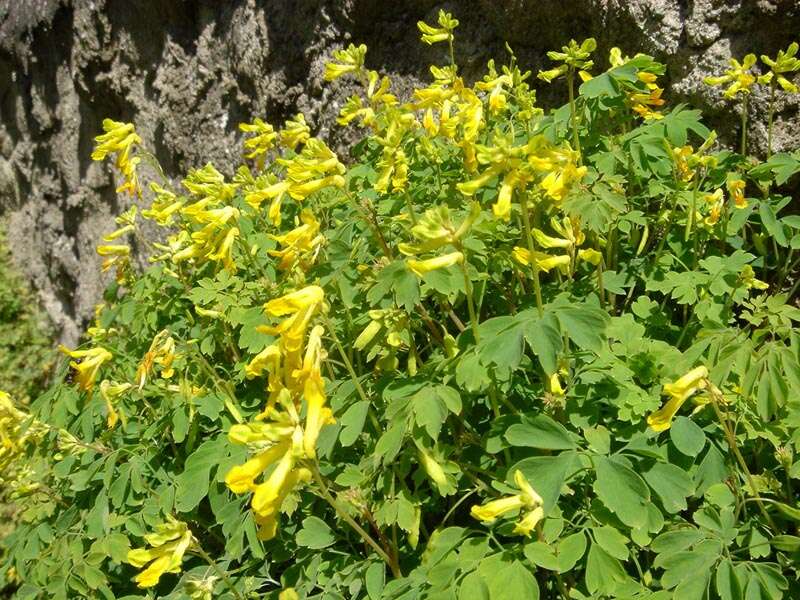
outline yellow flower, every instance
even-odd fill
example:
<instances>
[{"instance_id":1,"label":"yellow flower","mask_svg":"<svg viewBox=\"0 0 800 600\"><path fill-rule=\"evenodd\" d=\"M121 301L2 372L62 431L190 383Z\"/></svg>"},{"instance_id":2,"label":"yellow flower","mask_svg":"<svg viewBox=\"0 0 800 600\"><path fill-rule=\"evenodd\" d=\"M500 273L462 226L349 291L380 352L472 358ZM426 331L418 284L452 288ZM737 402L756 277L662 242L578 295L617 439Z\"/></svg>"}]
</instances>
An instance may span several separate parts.
<instances>
[{"instance_id":1,"label":"yellow flower","mask_svg":"<svg viewBox=\"0 0 800 600\"><path fill-rule=\"evenodd\" d=\"M100 384L100 392L106 404L107 414L107 427L112 430L120 419L120 413L117 412L114 405L115 401L133 386L129 383L114 383L104 379ZM123 425L125 425L126 420L124 414L122 416Z\"/></svg>"},{"instance_id":2,"label":"yellow flower","mask_svg":"<svg viewBox=\"0 0 800 600\"><path fill-rule=\"evenodd\" d=\"M792 93L798 93L798 86L786 78L784 74L797 72L800 68L800 59L795 58L799 48L798 43L794 42L788 46L786 51L778 51L776 58L773 59L765 55L761 55L761 61L770 68L770 72L758 80L763 83L771 83L774 81L781 86L784 91Z\"/></svg>"},{"instance_id":3,"label":"yellow flower","mask_svg":"<svg viewBox=\"0 0 800 600\"><path fill-rule=\"evenodd\" d=\"M137 369L135 381L135 384L140 391L143 388L150 373L157 363L161 369L161 377L165 379L169 379L175 374L172 365L176 357L175 352L175 342L168 330L162 330L156 335L152 341L149 349L145 354Z\"/></svg>"},{"instance_id":4,"label":"yellow flower","mask_svg":"<svg viewBox=\"0 0 800 600\"><path fill-rule=\"evenodd\" d=\"M708 370L704 365L693 369L673 383L663 385L663 393L669 396L669 401L660 409L647 417L648 424L654 431L659 432L669 429L673 418L684 402L696 392L706 387Z\"/></svg>"},{"instance_id":5,"label":"yellow flower","mask_svg":"<svg viewBox=\"0 0 800 600\"><path fill-rule=\"evenodd\" d=\"M726 183L726 187L734 202L734 206L739 209L747 208L748 205L744 193L746 186L746 182L742 179L729 178Z\"/></svg>"},{"instance_id":6,"label":"yellow flower","mask_svg":"<svg viewBox=\"0 0 800 600\"><path fill-rule=\"evenodd\" d=\"M515 260L525 266L529 266L535 262L540 271L548 272L554 268L567 269L570 263L570 259L569 255L560 255L552 256L542 252L534 251L533 254L526 248L518 247L513 248L512 255Z\"/></svg>"},{"instance_id":7,"label":"yellow flower","mask_svg":"<svg viewBox=\"0 0 800 600\"><path fill-rule=\"evenodd\" d=\"M242 132L256 134L244 141L244 147L250 152L244 157L258 160L257 161L259 168L263 167L266 153L275 145L278 135L270 124L266 123L259 118L255 118L252 123L240 123L239 128Z\"/></svg>"},{"instance_id":8,"label":"yellow flower","mask_svg":"<svg viewBox=\"0 0 800 600\"><path fill-rule=\"evenodd\" d=\"M705 78L704 82L708 85L714 86L731 83L723 94L727 98L732 98L739 94L749 94L752 86L756 81L756 77L750 72L757 59L754 54L749 54L744 57L741 63L735 58L731 58L729 63L731 67L721 76L710 76Z\"/></svg>"},{"instance_id":9,"label":"yellow flower","mask_svg":"<svg viewBox=\"0 0 800 600\"><path fill-rule=\"evenodd\" d=\"M310 137L310 129L306 122L303 113L298 113L295 117L286 121L283 128L280 132L280 140L282 145L286 148L291 150L295 150L297 146L305 143Z\"/></svg>"},{"instance_id":10,"label":"yellow flower","mask_svg":"<svg viewBox=\"0 0 800 600\"><path fill-rule=\"evenodd\" d=\"M86 350L70 350L63 345L59 345L59 350L74 359L80 359L80 362L72 361L68 365L76 371L76 379L81 389L88 391L93 387L100 368L103 364L111 360L114 356L110 352L101 347L97 347Z\"/></svg>"},{"instance_id":11,"label":"yellow flower","mask_svg":"<svg viewBox=\"0 0 800 600\"><path fill-rule=\"evenodd\" d=\"M141 568L148 564L146 569L137 575L134 579L140 588L154 587L164 573L180 573L184 554L195 541L186 524L170 517L167 522L156 527L156 533L145 535L145 541L153 548L149 549L143 548L133 549L128 552L127 562L137 568Z\"/></svg>"},{"instance_id":12,"label":"yellow flower","mask_svg":"<svg viewBox=\"0 0 800 600\"><path fill-rule=\"evenodd\" d=\"M140 195L140 190L136 173L136 168L140 160L139 157L130 157L131 152L134 146L142 141L135 131L134 124L118 122L105 118L102 125L105 132L95 138L97 144L91 156L94 161L104 160L109 154L116 154L115 165L122 174L125 180L123 184L117 188L117 192L127 191L131 195Z\"/></svg>"},{"instance_id":13,"label":"yellow flower","mask_svg":"<svg viewBox=\"0 0 800 600\"><path fill-rule=\"evenodd\" d=\"M471 516L486 523L491 523L500 516L508 512L523 509L522 517L516 524L514 532L528 537L539 521L544 517L543 500L530 484L520 470L515 470L514 477L516 486L520 489L520 493L491 501L483 505L474 505L471 509Z\"/></svg>"},{"instance_id":14,"label":"yellow flower","mask_svg":"<svg viewBox=\"0 0 800 600\"><path fill-rule=\"evenodd\" d=\"M303 448L306 458L316 458L316 443L323 425L335 423L332 412L325 404L326 400L323 380L321 374L321 363L324 353L322 346L322 336L324 329L320 326L316 326L310 332L301 372L293 374L295 378L303 381L303 394L306 400L307 412L303 435Z\"/></svg>"},{"instance_id":15,"label":"yellow flower","mask_svg":"<svg viewBox=\"0 0 800 600\"><path fill-rule=\"evenodd\" d=\"M142 216L149 219L155 220L159 225L166 226L172 223L174 214L178 212L186 203L186 199L180 199L172 192L162 187L154 182L150 182L150 188L157 195L152 203L150 208L142 211Z\"/></svg>"},{"instance_id":16,"label":"yellow flower","mask_svg":"<svg viewBox=\"0 0 800 600\"><path fill-rule=\"evenodd\" d=\"M289 438L261 452L243 464L232 467L225 476L225 483L233 493L238 494L255 491L257 486L255 480L272 465L286 456L291 444L290 436L294 428L292 427L289 434Z\"/></svg>"},{"instance_id":17,"label":"yellow flower","mask_svg":"<svg viewBox=\"0 0 800 600\"><path fill-rule=\"evenodd\" d=\"M358 74L363 73L363 69L367 48L364 44L357 46L351 43L346 49L338 50L333 53L333 57L337 62L331 62L326 64L324 78L328 81L332 81L348 73L354 73Z\"/></svg>"},{"instance_id":18,"label":"yellow flower","mask_svg":"<svg viewBox=\"0 0 800 600\"><path fill-rule=\"evenodd\" d=\"M410 270L420 277L431 271L452 266L456 264L461 264L464 259L464 255L458 251L440 256L424 260L408 259L406 262Z\"/></svg>"},{"instance_id":19,"label":"yellow flower","mask_svg":"<svg viewBox=\"0 0 800 600\"><path fill-rule=\"evenodd\" d=\"M446 496L456 493L457 489L454 478L445 471L440 463L432 454L422 447L418 447L418 451L419 461L427 475L436 486L437 489L442 496Z\"/></svg>"},{"instance_id":20,"label":"yellow flower","mask_svg":"<svg viewBox=\"0 0 800 600\"><path fill-rule=\"evenodd\" d=\"M745 265L739 275L739 281L744 285L746 289L766 290L770 287L767 283L756 278L754 271L751 265Z\"/></svg>"},{"instance_id":21,"label":"yellow flower","mask_svg":"<svg viewBox=\"0 0 800 600\"><path fill-rule=\"evenodd\" d=\"M585 81L591 78L587 70L593 66L593 61L587 59L596 48L596 42L594 38L588 38L579 45L574 39L570 40L567 46L562 46L562 52L550 51L546 55L552 60L562 62L563 64L553 69L539 72L537 77L549 83L567 73L571 70L578 70L580 76Z\"/></svg>"},{"instance_id":22,"label":"yellow flower","mask_svg":"<svg viewBox=\"0 0 800 600\"><path fill-rule=\"evenodd\" d=\"M452 42L454 29L459 25L459 21L451 16L451 14L440 9L438 16L438 24L441 26L437 28L427 24L423 21L418 21L417 26L422 34L421 39L425 43L430 45L440 42Z\"/></svg>"}]
</instances>

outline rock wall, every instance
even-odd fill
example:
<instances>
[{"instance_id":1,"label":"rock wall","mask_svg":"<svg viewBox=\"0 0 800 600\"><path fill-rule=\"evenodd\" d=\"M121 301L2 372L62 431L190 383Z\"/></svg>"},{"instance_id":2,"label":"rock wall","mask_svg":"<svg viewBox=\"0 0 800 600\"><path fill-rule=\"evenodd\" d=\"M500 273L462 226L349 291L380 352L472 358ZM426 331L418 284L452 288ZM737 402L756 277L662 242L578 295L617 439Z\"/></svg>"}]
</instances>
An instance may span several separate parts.
<instances>
[{"instance_id":1,"label":"rock wall","mask_svg":"<svg viewBox=\"0 0 800 600\"><path fill-rule=\"evenodd\" d=\"M535 70L548 64L544 51L590 35L597 37L602 58L614 44L630 54L643 50L668 63L667 96L672 100L688 100L708 110L709 120L729 142L735 138L738 119L716 90L705 88L702 77L722 70L729 58L751 52L772 54L799 36L800 4L794 0L470 0L439 2L430 0L55 0L0 0L0 214L7 215L14 258L34 285L65 342L75 342L104 286L94 248L100 236L113 227L112 217L125 208L115 194L110 167L90 161L92 141L104 116L133 122L171 178L209 161L228 172L240 155L237 123L259 116L277 124L298 111L304 112L315 131L343 149L349 134L333 125L338 107L351 90L344 84L327 85L322 79L324 64L333 50L353 40L369 45L368 66L391 75L401 96L427 76L427 64L444 61L441 48L419 44L415 24L418 19L433 20L439 7L449 9L461 20L455 52L466 76L478 74L489 57L505 58L504 42L509 41L525 67ZM799 146L798 104L783 104L777 120L776 147ZM753 100L754 131L750 151L763 153L765 142L765 99L758 96ZM543 102L564 90L542 89Z\"/></svg>"}]
</instances>

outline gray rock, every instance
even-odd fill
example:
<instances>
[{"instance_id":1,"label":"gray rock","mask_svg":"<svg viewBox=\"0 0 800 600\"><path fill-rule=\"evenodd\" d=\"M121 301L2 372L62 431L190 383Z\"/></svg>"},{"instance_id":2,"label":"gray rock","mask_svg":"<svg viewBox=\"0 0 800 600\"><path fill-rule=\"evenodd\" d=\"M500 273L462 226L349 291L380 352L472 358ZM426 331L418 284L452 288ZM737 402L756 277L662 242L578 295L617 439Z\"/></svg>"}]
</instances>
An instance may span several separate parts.
<instances>
[{"instance_id":1,"label":"gray rock","mask_svg":"<svg viewBox=\"0 0 800 600\"><path fill-rule=\"evenodd\" d=\"M16 261L38 291L64 342L75 343L105 285L94 248L101 235L114 227L113 216L126 208L129 201L114 194L114 177L108 165L91 162L89 155L103 116L133 122L171 179L209 161L228 174L240 158L238 123L257 116L277 124L301 110L315 131L344 152L356 133L335 126L335 114L353 87L347 82L324 83L323 66L333 50L353 41L369 45L368 66L392 76L401 97L427 78L427 65L444 59L442 48L421 45L415 25L418 19L433 20L439 8L451 10L461 21L457 42L457 56L466 77L477 77L490 57L505 59L504 41L512 43L523 66L535 70L548 66L545 51L593 34L598 39L600 58L615 44L628 53L649 52L668 65L667 97L701 106L725 143L735 143L738 126L736 108L723 100L719 90L702 85L703 76L724 70L729 58L750 52L772 54L794 40L800 27L800 3L790 0L474 0L385 2L377 0L172 0L0 0L0 210L10 222L9 238ZM774 138L777 150L800 146L797 101L781 97ZM750 151L763 154L766 146L766 97L758 93L753 97ZM541 89L542 103L558 99L563 89Z\"/></svg>"}]
</instances>

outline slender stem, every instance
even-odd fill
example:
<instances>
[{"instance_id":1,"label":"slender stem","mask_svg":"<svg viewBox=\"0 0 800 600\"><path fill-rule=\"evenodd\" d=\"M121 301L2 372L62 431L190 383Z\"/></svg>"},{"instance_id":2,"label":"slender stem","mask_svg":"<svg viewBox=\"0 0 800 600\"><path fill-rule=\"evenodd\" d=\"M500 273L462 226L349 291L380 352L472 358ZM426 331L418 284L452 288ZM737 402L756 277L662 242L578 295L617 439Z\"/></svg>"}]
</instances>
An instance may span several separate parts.
<instances>
[{"instance_id":1,"label":"slender stem","mask_svg":"<svg viewBox=\"0 0 800 600\"><path fill-rule=\"evenodd\" d=\"M402 573L397 562L351 517L331 494L316 464L313 464L309 467L322 496L334 509L338 515L354 529L359 535L387 564L390 568L395 578L402 578Z\"/></svg>"},{"instance_id":2,"label":"slender stem","mask_svg":"<svg viewBox=\"0 0 800 600\"><path fill-rule=\"evenodd\" d=\"M776 527L759 496L758 490L752 475L741 453L738 448L735 437L729 426L727 417L722 412L719 406L719 402L722 398L716 388L707 381L711 400L711 404L722 427L730 449L737 461L740 467L744 472L755 501L770 527L775 531L777 531Z\"/></svg>"},{"instance_id":3,"label":"slender stem","mask_svg":"<svg viewBox=\"0 0 800 600\"><path fill-rule=\"evenodd\" d=\"M539 275L539 268L535 258L535 248L531 231L529 209L527 199L527 194L523 193L520 196L520 200L522 217L528 250L531 255L531 263L535 295L539 316L542 317L544 313Z\"/></svg>"},{"instance_id":4,"label":"slender stem","mask_svg":"<svg viewBox=\"0 0 800 600\"><path fill-rule=\"evenodd\" d=\"M232 581L228 576L226 572L221 569L216 563L203 549L198 543L195 543L192 550L197 553L201 558L203 558L216 573L227 585L237 600L244 600L244 598L235 587Z\"/></svg>"},{"instance_id":5,"label":"slender stem","mask_svg":"<svg viewBox=\"0 0 800 600\"><path fill-rule=\"evenodd\" d=\"M580 142L578 130L577 114L574 93L574 69L570 66L568 73L568 77L567 77L572 130L573 130L573 140L575 149L578 153L578 164L580 165L582 160Z\"/></svg>"},{"instance_id":6,"label":"slender stem","mask_svg":"<svg viewBox=\"0 0 800 600\"><path fill-rule=\"evenodd\" d=\"M475 343L479 343L480 339L478 325L479 327L478 317L474 305L472 284L468 272L466 258L460 264L464 280L467 305ZM463 252L463 248L461 248L462 254Z\"/></svg>"},{"instance_id":7,"label":"slender stem","mask_svg":"<svg viewBox=\"0 0 800 600\"><path fill-rule=\"evenodd\" d=\"M360 382L357 374L351 362L348 357L346 352L339 339L331 322L327 316L323 314L322 317L325 323L327 329L336 346L340 356L361 400L372 406ZM373 412L369 410L369 414L376 429L379 433L382 429Z\"/></svg>"},{"instance_id":8,"label":"slender stem","mask_svg":"<svg viewBox=\"0 0 800 600\"><path fill-rule=\"evenodd\" d=\"M771 158L772 152L773 128L774 105L776 85L774 79L770 86L770 96L768 114L768 140L767 159Z\"/></svg>"},{"instance_id":9,"label":"slender stem","mask_svg":"<svg viewBox=\"0 0 800 600\"><path fill-rule=\"evenodd\" d=\"M410 195L406 192L405 197L406 205L413 225L417 225L418 221L411 199Z\"/></svg>"},{"instance_id":10,"label":"slender stem","mask_svg":"<svg viewBox=\"0 0 800 600\"><path fill-rule=\"evenodd\" d=\"M745 157L746 154L747 129L748 107L748 99L747 94L742 94L742 107L741 130L741 143L740 154Z\"/></svg>"}]
</instances>

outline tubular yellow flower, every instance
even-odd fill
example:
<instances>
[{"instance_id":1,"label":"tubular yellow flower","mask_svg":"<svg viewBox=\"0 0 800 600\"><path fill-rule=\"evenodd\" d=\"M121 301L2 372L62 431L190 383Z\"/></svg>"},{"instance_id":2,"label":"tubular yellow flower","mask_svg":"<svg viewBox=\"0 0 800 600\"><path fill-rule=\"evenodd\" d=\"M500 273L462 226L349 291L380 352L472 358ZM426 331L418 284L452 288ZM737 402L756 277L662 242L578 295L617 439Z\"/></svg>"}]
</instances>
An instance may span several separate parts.
<instances>
[{"instance_id":1,"label":"tubular yellow flower","mask_svg":"<svg viewBox=\"0 0 800 600\"><path fill-rule=\"evenodd\" d=\"M148 350L145 354L137 368L135 384L140 391L143 388L149 375L157 363L161 368L161 377L165 379L169 379L175 374L172 365L176 357L175 352L175 342L168 330L161 330L154 338Z\"/></svg>"},{"instance_id":2,"label":"tubular yellow flower","mask_svg":"<svg viewBox=\"0 0 800 600\"><path fill-rule=\"evenodd\" d=\"M107 414L107 427L112 430L120 419L120 413L118 413L114 405L116 400L131 388L133 384L127 383L114 383L104 379L100 384L100 392L106 404ZM124 426L127 421L123 413L121 417Z\"/></svg>"},{"instance_id":3,"label":"tubular yellow flower","mask_svg":"<svg viewBox=\"0 0 800 600\"><path fill-rule=\"evenodd\" d=\"M80 362L72 361L68 364L76 371L76 379L81 389L88 391L93 387L100 368L103 364L111 360L114 356L110 352L101 347L92 348L87 350L70 350L63 345L59 345L59 350L74 359L80 359Z\"/></svg>"},{"instance_id":4,"label":"tubular yellow flower","mask_svg":"<svg viewBox=\"0 0 800 600\"><path fill-rule=\"evenodd\" d=\"M263 350L252 359L246 367L246 377L250 379L261 376L266 371L271 374L277 373L280 368L281 351L277 344L272 344Z\"/></svg>"},{"instance_id":5,"label":"tubular yellow flower","mask_svg":"<svg viewBox=\"0 0 800 600\"><path fill-rule=\"evenodd\" d=\"M522 516L515 526L514 533L530 536L531 532L539 521L544 517L543 500L526 479L520 470L515 470L514 477L516 486L520 489L520 493L515 495L501 498L482 505L474 505L471 509L471 516L486 523L491 523L500 516L508 512L521 509L526 509Z\"/></svg>"},{"instance_id":6,"label":"tubular yellow flower","mask_svg":"<svg viewBox=\"0 0 800 600\"><path fill-rule=\"evenodd\" d=\"M756 77L750 72L757 59L754 54L749 54L744 57L741 63L735 58L730 58L730 67L722 76L710 76L705 78L703 82L708 85L714 86L731 83L723 94L726 98L732 98L739 94L750 94L750 89L756 82Z\"/></svg>"},{"instance_id":7,"label":"tubular yellow flower","mask_svg":"<svg viewBox=\"0 0 800 600\"><path fill-rule=\"evenodd\" d=\"M306 308L321 304L324 298L324 292L322 288L315 285L311 285L278 298L271 300L264 305L264 309L266 313L272 316L283 316L288 314L295 313Z\"/></svg>"},{"instance_id":8,"label":"tubular yellow flower","mask_svg":"<svg viewBox=\"0 0 800 600\"><path fill-rule=\"evenodd\" d=\"M792 42L785 51L779 50L775 59L773 59L765 55L761 55L761 59L764 64L770 68L770 72L758 80L763 83L771 83L774 81L785 91L791 93L798 93L798 86L786 78L785 74L797 72L800 68L800 59L795 58L799 48L798 43Z\"/></svg>"},{"instance_id":9,"label":"tubular yellow flower","mask_svg":"<svg viewBox=\"0 0 800 600\"><path fill-rule=\"evenodd\" d=\"M116 154L115 165L126 181L116 189L118 193L126 191L131 195L140 195L140 190L136 173L136 168L140 160L139 157L130 157L131 152L134 146L142 141L135 131L134 125L130 123L117 122L110 119L104 119L102 125L105 133L94 138L97 144L91 156L94 161L104 160L110 154Z\"/></svg>"},{"instance_id":10,"label":"tubular yellow flower","mask_svg":"<svg viewBox=\"0 0 800 600\"><path fill-rule=\"evenodd\" d=\"M244 141L244 147L250 152L244 155L246 158L257 159L259 168L263 168L266 153L273 148L278 137L278 134L270 124L266 123L259 118L255 118L252 123L239 123L239 129L244 132L254 134L252 137Z\"/></svg>"},{"instance_id":11,"label":"tubular yellow flower","mask_svg":"<svg viewBox=\"0 0 800 600\"><path fill-rule=\"evenodd\" d=\"M418 447L418 454L420 463L427 475L435 485L440 494L444 496L450 495L456 493L457 489L453 478L447 474L440 463L432 454L422 447Z\"/></svg>"},{"instance_id":12,"label":"tubular yellow flower","mask_svg":"<svg viewBox=\"0 0 800 600\"><path fill-rule=\"evenodd\" d=\"M669 429L673 418L685 401L695 393L705 387L708 374L708 370L704 365L693 369L673 383L663 385L663 393L669 396L669 401L660 409L647 417L648 424L654 431L659 432Z\"/></svg>"},{"instance_id":13,"label":"tubular yellow flower","mask_svg":"<svg viewBox=\"0 0 800 600\"><path fill-rule=\"evenodd\" d=\"M726 185L727 189L733 200L735 207L739 209L747 208L748 204L744 194L746 183L743 179L732 179L727 180Z\"/></svg>"},{"instance_id":14,"label":"tubular yellow flower","mask_svg":"<svg viewBox=\"0 0 800 600\"><path fill-rule=\"evenodd\" d=\"M303 113L299 113L294 117L285 122L284 127L280 132L280 140L282 145L287 149L294 150L300 145L305 143L310 137L310 129L306 122Z\"/></svg>"},{"instance_id":15,"label":"tubular yellow flower","mask_svg":"<svg viewBox=\"0 0 800 600\"><path fill-rule=\"evenodd\" d=\"M233 493L238 494L256 490L255 480L269 467L285 457L290 449L290 440L287 439L258 454L243 464L232 467L225 476L225 483Z\"/></svg>"},{"instance_id":16,"label":"tubular yellow flower","mask_svg":"<svg viewBox=\"0 0 800 600\"><path fill-rule=\"evenodd\" d=\"M548 272L554 268L566 269L570 263L570 259L569 255L560 255L552 256L542 252L534 251L533 256L528 249L520 247L513 247L512 255L515 260L525 266L530 266L534 260L541 271Z\"/></svg>"},{"instance_id":17,"label":"tubular yellow flower","mask_svg":"<svg viewBox=\"0 0 800 600\"><path fill-rule=\"evenodd\" d=\"M408 259L406 263L410 270L420 277L431 271L452 266L463 262L465 256L460 252L454 252L433 258L424 260Z\"/></svg>"},{"instance_id":18,"label":"tubular yellow flower","mask_svg":"<svg viewBox=\"0 0 800 600\"><path fill-rule=\"evenodd\" d=\"M186 524L170 517L168 522L156 527L156 532L145 536L145 540L153 548L149 549L143 548L129 550L127 557L127 562L135 567L140 568L148 565L146 569L137 575L134 579L140 588L154 587L164 573L180 573L183 556L190 546L194 543L194 539Z\"/></svg>"},{"instance_id":19,"label":"tubular yellow flower","mask_svg":"<svg viewBox=\"0 0 800 600\"><path fill-rule=\"evenodd\" d=\"M454 29L459 25L459 21L453 17L450 13L440 10L438 14L438 23L440 27L434 27L427 24L423 21L418 21L417 26L422 34L421 39L424 43L431 45L435 43L444 42L452 42Z\"/></svg>"},{"instance_id":20,"label":"tubular yellow flower","mask_svg":"<svg viewBox=\"0 0 800 600\"><path fill-rule=\"evenodd\" d=\"M359 74L363 72L364 63L367 50L367 46L363 44L356 46L351 43L346 49L338 50L333 53L333 57L337 62L330 62L326 64L324 78L328 81L332 81L346 74L351 73Z\"/></svg>"}]
</instances>

